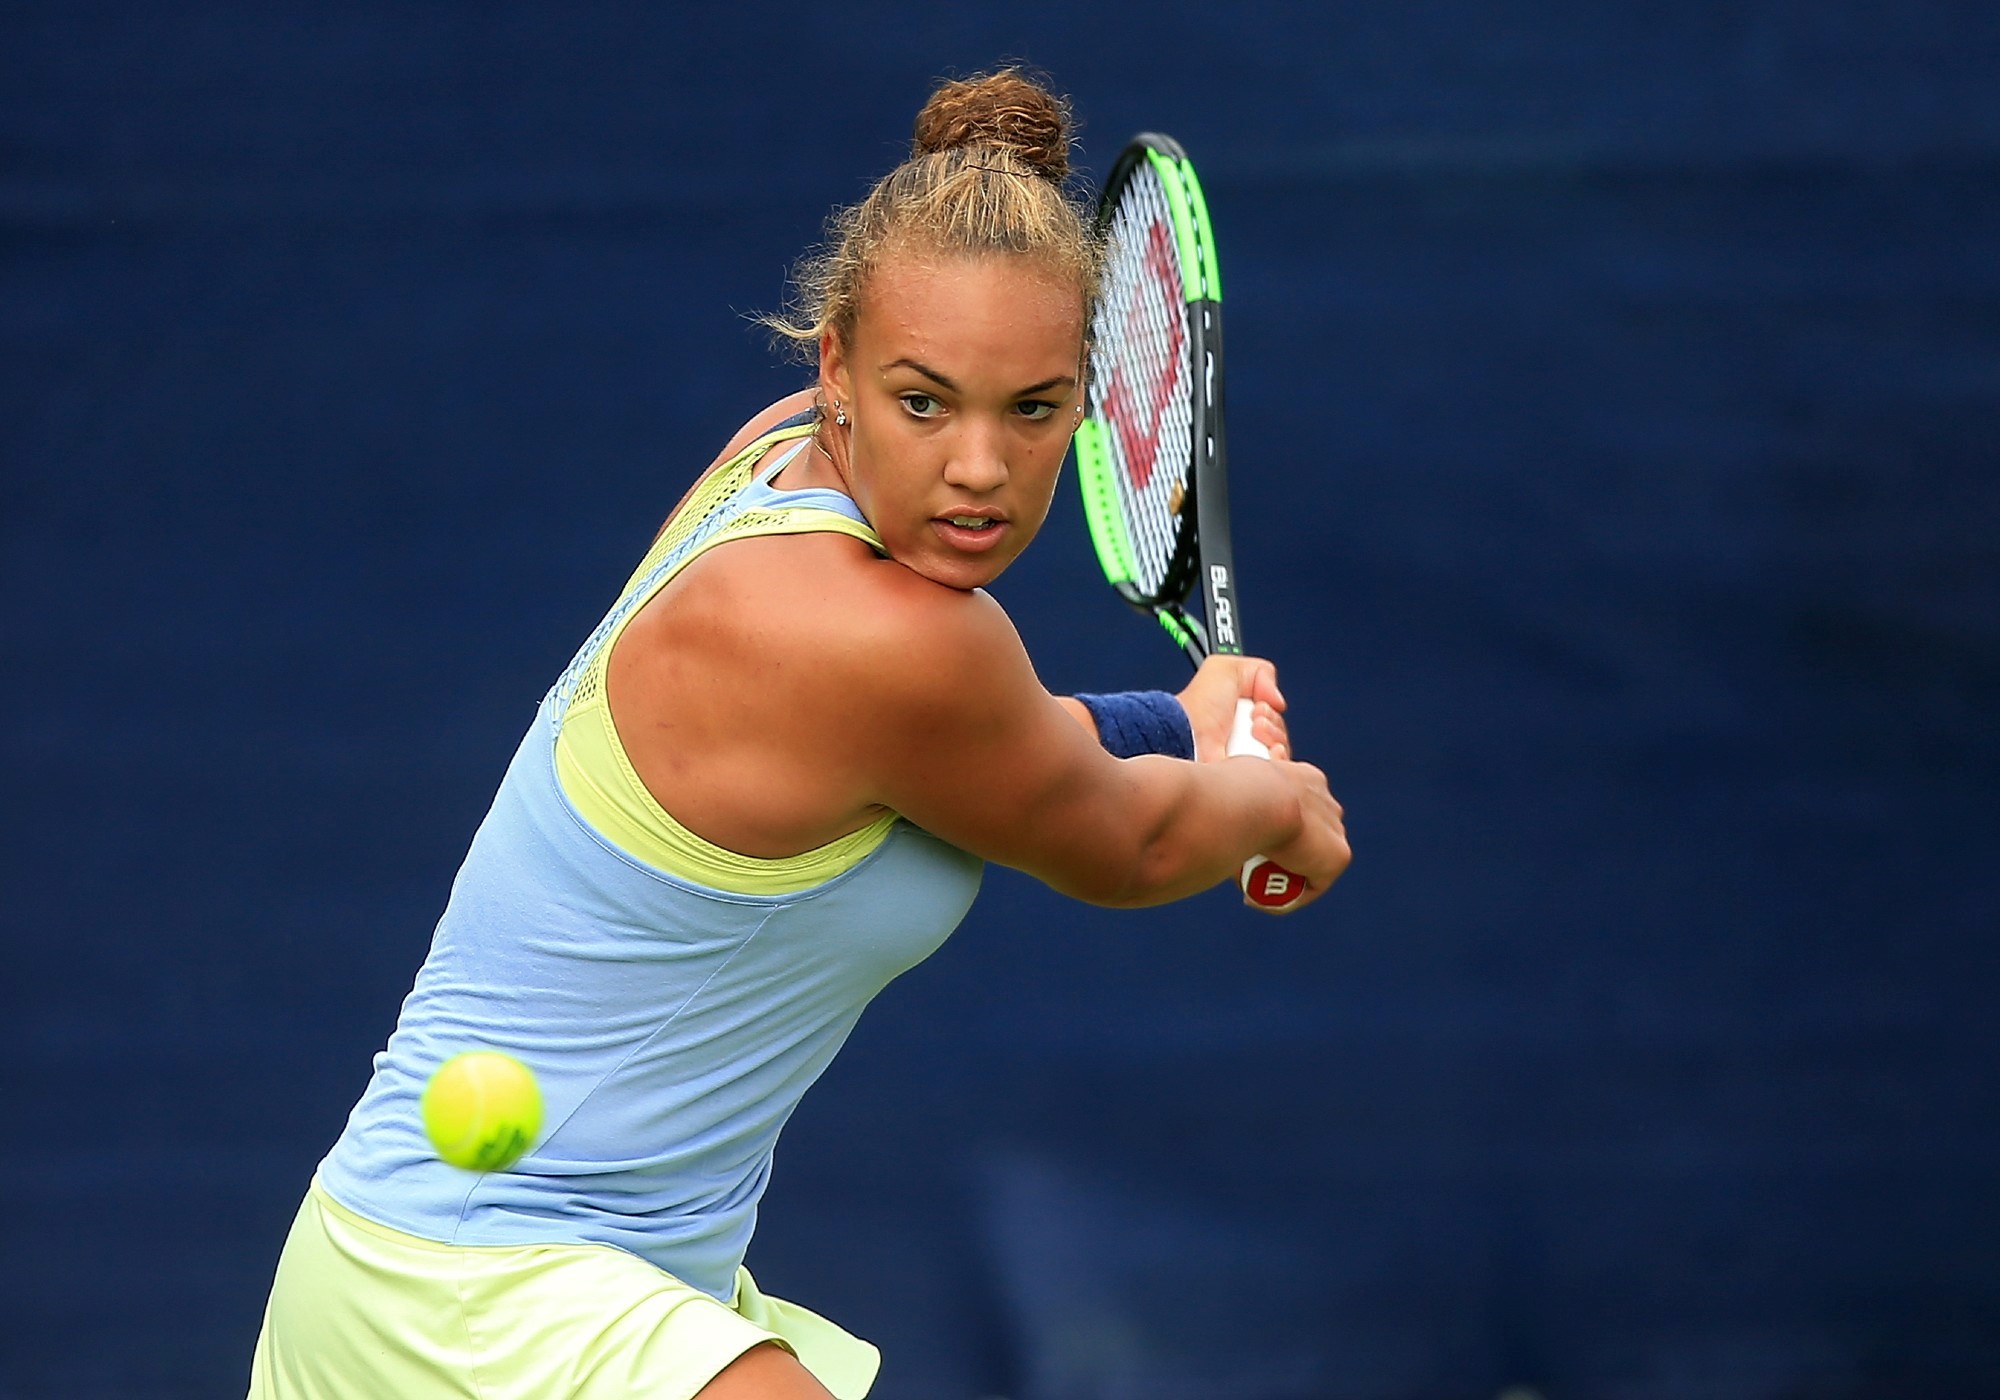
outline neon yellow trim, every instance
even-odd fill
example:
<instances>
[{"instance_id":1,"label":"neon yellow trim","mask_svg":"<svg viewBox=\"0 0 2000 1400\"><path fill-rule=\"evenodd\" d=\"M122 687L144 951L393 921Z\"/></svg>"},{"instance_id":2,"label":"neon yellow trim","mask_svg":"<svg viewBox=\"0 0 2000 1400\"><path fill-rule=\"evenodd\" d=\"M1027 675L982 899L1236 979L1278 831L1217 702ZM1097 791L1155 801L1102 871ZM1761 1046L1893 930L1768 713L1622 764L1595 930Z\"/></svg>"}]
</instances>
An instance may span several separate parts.
<instances>
[{"instance_id":1,"label":"neon yellow trim","mask_svg":"<svg viewBox=\"0 0 2000 1400\"><path fill-rule=\"evenodd\" d=\"M1163 612L1157 615L1160 622L1174 642L1185 649L1192 639L1190 631L1170 614Z\"/></svg>"},{"instance_id":2,"label":"neon yellow trim","mask_svg":"<svg viewBox=\"0 0 2000 1400\"><path fill-rule=\"evenodd\" d=\"M1138 569L1119 504L1105 427L1097 419L1087 418L1078 424L1072 439L1088 528L1103 572L1113 585L1136 579Z\"/></svg>"},{"instance_id":3,"label":"neon yellow trim","mask_svg":"<svg viewBox=\"0 0 2000 1400\"><path fill-rule=\"evenodd\" d=\"M610 710L600 694L585 707L573 707L556 739L555 756L558 780L571 803L589 824L621 850L655 868L708 887L736 893L767 896L794 893L821 884L859 863L882 843L896 819L892 812L859 830L800 855L776 859L755 858L715 845L685 827L660 805L636 774L618 737Z\"/></svg>"},{"instance_id":4,"label":"neon yellow trim","mask_svg":"<svg viewBox=\"0 0 2000 1400\"><path fill-rule=\"evenodd\" d=\"M604 680L609 660L625 628L652 598L694 560L720 544L745 537L836 532L881 549L880 537L869 527L821 506L779 506L749 512L691 550L637 598L586 665L555 741L556 776L565 795L585 821L624 852L656 868L710 888L755 895L782 895L814 887L855 866L882 843L896 819L894 812L814 850L783 858L756 858L720 847L683 826L661 805L634 770L611 714ZM769 435L714 473L671 520L628 585L627 594L723 500L744 488L769 447L811 432L808 426Z\"/></svg>"},{"instance_id":5,"label":"neon yellow trim","mask_svg":"<svg viewBox=\"0 0 2000 1400\"><path fill-rule=\"evenodd\" d=\"M1193 221L1182 185L1179 163L1151 148L1146 151L1147 158L1160 182L1167 201L1177 245L1185 300L1192 302L1203 298L1203 270L1196 244Z\"/></svg>"},{"instance_id":6,"label":"neon yellow trim","mask_svg":"<svg viewBox=\"0 0 2000 1400\"><path fill-rule=\"evenodd\" d=\"M1200 247L1201 263L1205 294L1208 299L1219 303L1222 299L1215 242L1204 194L1190 162L1183 160L1180 164L1180 173L1189 205L1194 216L1196 232Z\"/></svg>"}]
</instances>

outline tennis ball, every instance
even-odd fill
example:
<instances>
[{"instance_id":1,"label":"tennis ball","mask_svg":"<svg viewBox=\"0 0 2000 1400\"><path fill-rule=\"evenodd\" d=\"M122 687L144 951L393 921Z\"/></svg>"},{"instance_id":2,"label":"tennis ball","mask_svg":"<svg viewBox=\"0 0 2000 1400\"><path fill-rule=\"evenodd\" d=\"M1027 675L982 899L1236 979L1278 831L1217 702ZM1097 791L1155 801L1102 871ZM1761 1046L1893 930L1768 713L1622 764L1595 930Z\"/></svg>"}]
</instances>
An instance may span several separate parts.
<instances>
[{"instance_id":1,"label":"tennis ball","mask_svg":"<svg viewBox=\"0 0 2000 1400\"><path fill-rule=\"evenodd\" d=\"M515 1057L496 1051L470 1051L451 1057L432 1075L421 1097L421 1111L426 1133L441 1159L457 1167L480 1172L499 1170L517 1161L531 1144L541 1126L543 1107L539 1086L533 1072Z\"/></svg>"}]
</instances>

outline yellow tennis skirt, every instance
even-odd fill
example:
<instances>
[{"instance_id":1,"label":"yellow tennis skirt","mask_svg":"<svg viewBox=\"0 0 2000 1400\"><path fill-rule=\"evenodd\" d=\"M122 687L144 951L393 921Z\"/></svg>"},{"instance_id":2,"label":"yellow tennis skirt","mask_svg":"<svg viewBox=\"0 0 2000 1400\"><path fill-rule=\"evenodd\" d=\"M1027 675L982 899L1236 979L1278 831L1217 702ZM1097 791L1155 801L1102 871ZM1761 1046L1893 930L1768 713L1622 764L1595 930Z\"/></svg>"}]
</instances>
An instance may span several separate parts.
<instances>
[{"instance_id":1,"label":"yellow tennis skirt","mask_svg":"<svg viewBox=\"0 0 2000 1400\"><path fill-rule=\"evenodd\" d=\"M332 1200L315 1179L286 1240L253 1362L249 1400L636 1400L689 1400L741 1354L764 1341L787 1347L838 1400L858 1400L867 1394L881 1363L877 1349L803 1307L761 1294L747 1270L739 1269L733 1301L727 1306L630 1253L603 1245L457 1246L423 1240L366 1220Z\"/></svg>"}]
</instances>

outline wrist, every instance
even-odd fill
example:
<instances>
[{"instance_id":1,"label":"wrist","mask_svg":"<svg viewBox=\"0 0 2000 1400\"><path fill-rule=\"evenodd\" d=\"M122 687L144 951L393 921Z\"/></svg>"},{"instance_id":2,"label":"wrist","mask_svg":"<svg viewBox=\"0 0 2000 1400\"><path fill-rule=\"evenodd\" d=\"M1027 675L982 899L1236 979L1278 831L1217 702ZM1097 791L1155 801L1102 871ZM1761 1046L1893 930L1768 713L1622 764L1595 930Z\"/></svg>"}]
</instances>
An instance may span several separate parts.
<instances>
[{"instance_id":1,"label":"wrist","mask_svg":"<svg viewBox=\"0 0 2000 1400\"><path fill-rule=\"evenodd\" d=\"M1288 777L1279 763L1240 753L1225 760L1223 766L1233 771L1255 796L1245 796L1250 806L1245 815L1243 831L1253 838L1258 851L1266 855L1299 839L1306 829L1307 811L1304 799L1295 782Z\"/></svg>"},{"instance_id":2,"label":"wrist","mask_svg":"<svg viewBox=\"0 0 2000 1400\"><path fill-rule=\"evenodd\" d=\"M1160 754L1188 760L1196 755L1192 728L1186 711L1176 697L1164 691L1132 691L1106 694L1079 694L1072 697L1088 711L1103 745L1114 757L1125 758L1148 754Z\"/></svg>"}]
</instances>

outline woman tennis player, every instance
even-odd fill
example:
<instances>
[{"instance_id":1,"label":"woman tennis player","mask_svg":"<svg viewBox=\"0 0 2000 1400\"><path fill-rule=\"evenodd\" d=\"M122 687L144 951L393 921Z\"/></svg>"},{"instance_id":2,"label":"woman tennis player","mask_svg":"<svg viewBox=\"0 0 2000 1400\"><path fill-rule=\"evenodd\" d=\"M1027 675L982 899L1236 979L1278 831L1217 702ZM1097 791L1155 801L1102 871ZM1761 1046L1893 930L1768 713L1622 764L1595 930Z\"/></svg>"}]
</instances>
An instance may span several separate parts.
<instances>
[{"instance_id":1,"label":"woman tennis player","mask_svg":"<svg viewBox=\"0 0 2000 1400\"><path fill-rule=\"evenodd\" d=\"M1058 699L1041 687L1009 619L983 590L1042 526L1081 404L1085 333L1102 257L1086 211L1067 193L1068 108L1028 78L1006 72L940 87L919 115L913 155L835 222L831 245L803 268L792 336L817 349L817 385L753 417L677 507L613 608L548 694L467 854L423 967L364 1095L319 1171L285 1245L253 1365L253 1398L788 1400L865 1395L879 1365L875 1349L808 1311L762 1293L742 1265L779 1130L879 989L939 947L970 906L986 860L1013 866L1080 900L1111 906L1155 905L1214 887L1261 851L1323 891L1349 859L1339 810L1318 770L1289 760L1273 667L1247 658L1213 658L1178 697L1150 692ZM439 1161L420 1127L419 1095L436 1066L459 1051L507 1050L537 1071L546 1101L543 1135L511 1169L475 1175ZM1248 695L1276 762L1220 756L1237 698Z\"/></svg>"}]
</instances>

